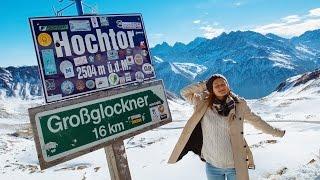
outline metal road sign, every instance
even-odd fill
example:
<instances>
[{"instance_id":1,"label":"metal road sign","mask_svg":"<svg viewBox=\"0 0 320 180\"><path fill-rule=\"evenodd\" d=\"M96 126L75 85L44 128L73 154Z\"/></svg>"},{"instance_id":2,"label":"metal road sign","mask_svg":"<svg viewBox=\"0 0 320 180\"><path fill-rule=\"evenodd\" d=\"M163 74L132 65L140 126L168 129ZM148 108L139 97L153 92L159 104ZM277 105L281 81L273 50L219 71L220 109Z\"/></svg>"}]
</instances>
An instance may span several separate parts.
<instances>
[{"instance_id":1,"label":"metal road sign","mask_svg":"<svg viewBox=\"0 0 320 180\"><path fill-rule=\"evenodd\" d=\"M137 82L141 82L155 78L155 73L152 65L145 31L141 14L124 14L122 15L93 15L62 17L51 17L31 18L29 19L41 76L46 102L52 102L74 97L98 91L102 89L111 89L120 86Z\"/></svg>"},{"instance_id":2,"label":"metal road sign","mask_svg":"<svg viewBox=\"0 0 320 180\"><path fill-rule=\"evenodd\" d=\"M92 95L46 105L29 109L29 114L33 129L36 146L41 168L44 169L103 147L117 140L126 138L168 123L172 121L171 116L162 82L160 80L146 83L138 87L134 86L119 90L98 92Z\"/></svg>"}]
</instances>

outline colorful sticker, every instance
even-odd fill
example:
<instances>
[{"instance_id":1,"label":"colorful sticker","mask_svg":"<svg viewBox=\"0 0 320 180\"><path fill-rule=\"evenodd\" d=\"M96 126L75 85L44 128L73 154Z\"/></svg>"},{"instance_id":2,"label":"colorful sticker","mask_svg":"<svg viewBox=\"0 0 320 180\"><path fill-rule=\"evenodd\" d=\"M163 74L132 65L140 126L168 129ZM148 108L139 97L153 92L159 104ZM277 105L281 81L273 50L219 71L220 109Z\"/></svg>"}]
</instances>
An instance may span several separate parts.
<instances>
[{"instance_id":1,"label":"colorful sticker","mask_svg":"<svg viewBox=\"0 0 320 180\"><path fill-rule=\"evenodd\" d=\"M40 45L44 47L46 47L50 45L51 45L52 41L52 40L51 36L47 33L40 33L37 38L37 40Z\"/></svg>"},{"instance_id":2,"label":"colorful sticker","mask_svg":"<svg viewBox=\"0 0 320 180\"><path fill-rule=\"evenodd\" d=\"M126 29L142 29L142 24L139 22L122 22L120 19L118 22L117 20L117 25L119 28Z\"/></svg>"},{"instance_id":3,"label":"colorful sticker","mask_svg":"<svg viewBox=\"0 0 320 180\"><path fill-rule=\"evenodd\" d=\"M89 20L70 20L69 23L71 32L80 31L91 31L90 22Z\"/></svg>"},{"instance_id":4,"label":"colorful sticker","mask_svg":"<svg viewBox=\"0 0 320 180\"><path fill-rule=\"evenodd\" d=\"M93 89L95 86L95 82L93 80L90 80L86 81L86 87L89 89Z\"/></svg>"},{"instance_id":5,"label":"colorful sticker","mask_svg":"<svg viewBox=\"0 0 320 180\"><path fill-rule=\"evenodd\" d=\"M148 51L146 50L142 50L141 53L142 56L146 57L148 55Z\"/></svg>"},{"instance_id":6,"label":"colorful sticker","mask_svg":"<svg viewBox=\"0 0 320 180\"><path fill-rule=\"evenodd\" d=\"M144 121L145 119L145 117L144 116L140 114L135 114L137 115L133 115L129 117L128 118L129 122L131 122L131 124L138 124Z\"/></svg>"},{"instance_id":7,"label":"colorful sticker","mask_svg":"<svg viewBox=\"0 0 320 180\"><path fill-rule=\"evenodd\" d=\"M47 79L49 80L45 80L45 84L48 91L51 91L56 89L56 87L54 79Z\"/></svg>"},{"instance_id":8,"label":"colorful sticker","mask_svg":"<svg viewBox=\"0 0 320 180\"><path fill-rule=\"evenodd\" d=\"M109 50L111 51L107 51L107 56L108 60L115 60L119 58L117 50Z\"/></svg>"},{"instance_id":9,"label":"colorful sticker","mask_svg":"<svg viewBox=\"0 0 320 180\"><path fill-rule=\"evenodd\" d=\"M108 78L109 80L109 82L111 86L115 86L115 85L119 84L119 76L115 73L111 73Z\"/></svg>"},{"instance_id":10,"label":"colorful sticker","mask_svg":"<svg viewBox=\"0 0 320 180\"><path fill-rule=\"evenodd\" d=\"M145 49L146 47L146 45L144 41L141 41L139 46L141 49Z\"/></svg>"},{"instance_id":11,"label":"colorful sticker","mask_svg":"<svg viewBox=\"0 0 320 180\"><path fill-rule=\"evenodd\" d=\"M87 58L86 56L80 56L82 57L78 57L73 59L74 61L75 66L80 66L88 63Z\"/></svg>"},{"instance_id":12,"label":"colorful sticker","mask_svg":"<svg viewBox=\"0 0 320 180\"><path fill-rule=\"evenodd\" d=\"M122 28L122 20L117 20L116 23L118 28Z\"/></svg>"},{"instance_id":13,"label":"colorful sticker","mask_svg":"<svg viewBox=\"0 0 320 180\"><path fill-rule=\"evenodd\" d=\"M135 78L137 82L143 82L144 80L144 75L141 71L137 71L135 74Z\"/></svg>"},{"instance_id":14,"label":"colorful sticker","mask_svg":"<svg viewBox=\"0 0 320 180\"><path fill-rule=\"evenodd\" d=\"M164 113L164 106L162 105L160 105L159 104L158 109L161 114Z\"/></svg>"},{"instance_id":15,"label":"colorful sticker","mask_svg":"<svg viewBox=\"0 0 320 180\"><path fill-rule=\"evenodd\" d=\"M163 105L161 103L159 106L158 104L158 108L157 106L159 113L160 111L160 119L162 120L167 118L168 116L166 112L165 113L165 109Z\"/></svg>"},{"instance_id":16,"label":"colorful sticker","mask_svg":"<svg viewBox=\"0 0 320 180\"><path fill-rule=\"evenodd\" d=\"M46 143L44 146L44 149L48 152L54 153L55 152L57 147L58 147L58 144L55 142L48 142L50 143Z\"/></svg>"},{"instance_id":17,"label":"colorful sticker","mask_svg":"<svg viewBox=\"0 0 320 180\"><path fill-rule=\"evenodd\" d=\"M126 60L128 65L133 65L134 64L134 60L133 56L126 56Z\"/></svg>"},{"instance_id":18,"label":"colorful sticker","mask_svg":"<svg viewBox=\"0 0 320 180\"><path fill-rule=\"evenodd\" d=\"M46 75L52 75L57 74L57 68L55 62L54 53L52 49L43 49L45 50L41 50L42 58L44 69L45 76Z\"/></svg>"},{"instance_id":19,"label":"colorful sticker","mask_svg":"<svg viewBox=\"0 0 320 180\"><path fill-rule=\"evenodd\" d=\"M143 63L142 70L145 74L151 74L155 71L154 70L153 66L149 63L145 63L144 65Z\"/></svg>"},{"instance_id":20,"label":"colorful sticker","mask_svg":"<svg viewBox=\"0 0 320 180\"><path fill-rule=\"evenodd\" d=\"M57 94L55 95L48 95L47 100L50 102L60 100L62 99L62 94Z\"/></svg>"},{"instance_id":21,"label":"colorful sticker","mask_svg":"<svg viewBox=\"0 0 320 180\"><path fill-rule=\"evenodd\" d=\"M131 76L132 75L128 72L125 73L125 78L126 82L128 82L132 81Z\"/></svg>"},{"instance_id":22,"label":"colorful sticker","mask_svg":"<svg viewBox=\"0 0 320 180\"><path fill-rule=\"evenodd\" d=\"M155 107L151 107L150 109L151 115L153 120L157 121L161 120L160 117L160 113L156 105Z\"/></svg>"},{"instance_id":23,"label":"colorful sticker","mask_svg":"<svg viewBox=\"0 0 320 180\"><path fill-rule=\"evenodd\" d=\"M95 57L96 55L96 60L100 61L101 59L102 61L102 57L101 54L96 54Z\"/></svg>"},{"instance_id":24,"label":"colorful sticker","mask_svg":"<svg viewBox=\"0 0 320 180\"><path fill-rule=\"evenodd\" d=\"M76 89L79 91L83 91L85 88L85 84L83 80L77 80L76 83Z\"/></svg>"},{"instance_id":25,"label":"colorful sticker","mask_svg":"<svg viewBox=\"0 0 320 180\"><path fill-rule=\"evenodd\" d=\"M126 55L126 51L124 50L120 50L118 51L119 59L124 59Z\"/></svg>"},{"instance_id":26,"label":"colorful sticker","mask_svg":"<svg viewBox=\"0 0 320 180\"><path fill-rule=\"evenodd\" d=\"M88 59L90 63L93 63L94 61L94 56L89 56Z\"/></svg>"},{"instance_id":27,"label":"colorful sticker","mask_svg":"<svg viewBox=\"0 0 320 180\"><path fill-rule=\"evenodd\" d=\"M125 77L119 77L119 80L120 84L125 84L126 80L125 82Z\"/></svg>"},{"instance_id":28,"label":"colorful sticker","mask_svg":"<svg viewBox=\"0 0 320 180\"><path fill-rule=\"evenodd\" d=\"M138 35L143 35L145 33L142 31L136 31L135 34Z\"/></svg>"},{"instance_id":29,"label":"colorful sticker","mask_svg":"<svg viewBox=\"0 0 320 180\"><path fill-rule=\"evenodd\" d=\"M109 77L99 77L101 78L96 78L95 81L96 87L97 89L102 88L104 88L109 87L108 78Z\"/></svg>"},{"instance_id":30,"label":"colorful sticker","mask_svg":"<svg viewBox=\"0 0 320 180\"><path fill-rule=\"evenodd\" d=\"M109 22L107 17L103 16L101 16L100 18L99 16L101 26L109 26Z\"/></svg>"},{"instance_id":31,"label":"colorful sticker","mask_svg":"<svg viewBox=\"0 0 320 180\"><path fill-rule=\"evenodd\" d=\"M128 48L127 50L126 48L126 55L128 56L133 55L133 49Z\"/></svg>"},{"instance_id":32,"label":"colorful sticker","mask_svg":"<svg viewBox=\"0 0 320 180\"><path fill-rule=\"evenodd\" d=\"M68 95L72 94L74 91L74 85L71 81L67 80L65 81L61 84L61 90L63 94Z\"/></svg>"},{"instance_id":33,"label":"colorful sticker","mask_svg":"<svg viewBox=\"0 0 320 180\"><path fill-rule=\"evenodd\" d=\"M60 71L64 74L65 78L70 78L75 76L75 75L72 63L70 61L66 60L64 61L62 61L60 65Z\"/></svg>"},{"instance_id":34,"label":"colorful sticker","mask_svg":"<svg viewBox=\"0 0 320 180\"><path fill-rule=\"evenodd\" d=\"M64 25L51 25L39 26L39 31L59 31L68 30L68 25L66 24L62 24Z\"/></svg>"},{"instance_id":35,"label":"colorful sticker","mask_svg":"<svg viewBox=\"0 0 320 180\"><path fill-rule=\"evenodd\" d=\"M143 63L143 59L142 55L138 54L137 53L134 57L135 63L138 65L142 65Z\"/></svg>"},{"instance_id":36,"label":"colorful sticker","mask_svg":"<svg viewBox=\"0 0 320 180\"><path fill-rule=\"evenodd\" d=\"M98 20L97 22L97 17L91 17L91 23L93 28L95 28L99 27Z\"/></svg>"}]
</instances>

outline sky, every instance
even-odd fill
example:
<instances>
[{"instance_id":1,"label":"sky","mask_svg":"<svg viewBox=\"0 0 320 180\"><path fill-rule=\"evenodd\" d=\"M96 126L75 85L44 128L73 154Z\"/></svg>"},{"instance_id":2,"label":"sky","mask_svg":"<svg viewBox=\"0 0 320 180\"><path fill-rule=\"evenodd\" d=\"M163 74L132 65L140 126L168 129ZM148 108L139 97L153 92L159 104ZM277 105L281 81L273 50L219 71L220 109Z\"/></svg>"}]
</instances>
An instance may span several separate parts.
<instances>
[{"instance_id":1,"label":"sky","mask_svg":"<svg viewBox=\"0 0 320 180\"><path fill-rule=\"evenodd\" d=\"M167 42L171 45L177 42L188 43L198 37L214 38L224 32L249 30L259 32L263 34L269 33L273 33L283 37L289 38L300 35L306 31L320 28L320 1L316 0L160 0L84 0L84 13L90 13L94 12L99 14L140 13L142 14L149 44L152 47L163 42ZM0 37L0 51L2 55L0 59L0 67L31 65L36 65L37 63L35 52L28 19L30 17L55 16L54 9L59 10L73 2L69 0L35 0L29 1L26 0L22 1L3 1L0 7L1 30ZM78 15L74 5L62 12L62 16Z\"/></svg>"}]
</instances>

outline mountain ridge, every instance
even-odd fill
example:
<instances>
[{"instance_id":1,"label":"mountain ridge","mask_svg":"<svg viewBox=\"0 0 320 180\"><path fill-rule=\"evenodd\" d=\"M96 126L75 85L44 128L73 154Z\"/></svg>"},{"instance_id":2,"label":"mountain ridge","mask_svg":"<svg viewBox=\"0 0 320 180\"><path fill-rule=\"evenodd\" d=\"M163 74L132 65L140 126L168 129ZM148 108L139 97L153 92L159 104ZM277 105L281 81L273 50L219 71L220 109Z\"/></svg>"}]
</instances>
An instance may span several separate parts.
<instances>
[{"instance_id":1,"label":"mountain ridge","mask_svg":"<svg viewBox=\"0 0 320 180\"><path fill-rule=\"evenodd\" d=\"M220 73L225 75L228 79L232 89L237 93L247 98L257 98L265 96L275 90L278 84L287 78L292 76L316 69L320 64L320 54L316 48L320 46L320 42L313 38L312 33L318 34L319 30L309 31L299 36L288 39L270 33L265 35L251 31L233 31L229 33L223 33L217 37L210 39L200 39L200 43L193 44L193 42L199 40L199 37L187 44L177 43L172 46L165 42L151 49L151 54L153 58L155 66L159 65L166 62L173 63L193 63L196 65L206 67L206 71L200 73L192 72L198 74L193 78L188 78L188 76L183 76L183 81L193 83L209 78L213 73ZM187 85L179 86L175 85L169 78L165 83L170 90L178 94L180 89ZM166 80L166 77L161 74L157 73L159 77ZM159 63L154 57L163 60ZM307 37L312 37L306 44ZM172 72L172 69L167 69L168 72ZM173 73L171 77L177 74Z\"/></svg>"}]
</instances>

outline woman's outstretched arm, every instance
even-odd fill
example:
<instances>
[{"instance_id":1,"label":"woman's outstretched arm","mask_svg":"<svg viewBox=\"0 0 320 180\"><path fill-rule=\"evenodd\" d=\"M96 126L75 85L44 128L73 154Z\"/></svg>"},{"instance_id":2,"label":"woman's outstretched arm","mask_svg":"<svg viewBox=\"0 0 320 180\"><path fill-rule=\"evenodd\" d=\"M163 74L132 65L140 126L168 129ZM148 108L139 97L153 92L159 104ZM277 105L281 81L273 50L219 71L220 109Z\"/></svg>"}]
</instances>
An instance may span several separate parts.
<instances>
[{"instance_id":1,"label":"woman's outstretched arm","mask_svg":"<svg viewBox=\"0 0 320 180\"><path fill-rule=\"evenodd\" d=\"M285 133L285 130L281 130L273 127L263 120L262 119L261 117L252 112L250 108L247 104L245 100L242 101L243 105L244 117L246 121L252 125L257 129L260 130L265 133L270 134L277 137L283 137Z\"/></svg>"}]
</instances>

